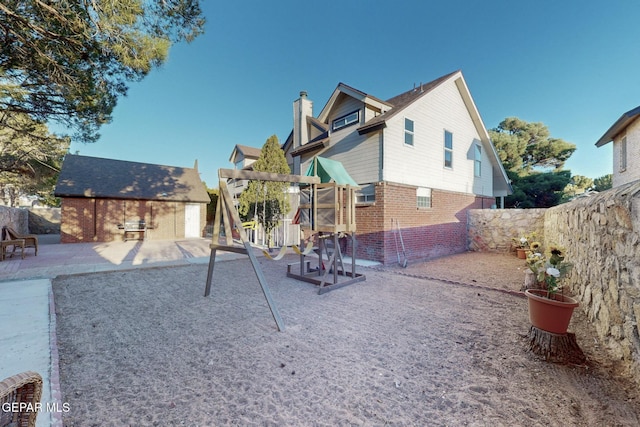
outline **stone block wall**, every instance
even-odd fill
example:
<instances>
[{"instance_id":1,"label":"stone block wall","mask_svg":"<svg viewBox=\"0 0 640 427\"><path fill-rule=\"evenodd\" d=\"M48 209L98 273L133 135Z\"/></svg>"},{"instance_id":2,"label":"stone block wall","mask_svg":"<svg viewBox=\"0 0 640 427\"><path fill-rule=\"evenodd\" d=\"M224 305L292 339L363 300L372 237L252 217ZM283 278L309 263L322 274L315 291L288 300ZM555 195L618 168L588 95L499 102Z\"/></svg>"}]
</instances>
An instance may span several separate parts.
<instances>
[{"instance_id":1,"label":"stone block wall","mask_svg":"<svg viewBox=\"0 0 640 427\"><path fill-rule=\"evenodd\" d=\"M546 209L474 209L469 211L467 226L468 249L472 251L487 252L507 252L512 250L512 239L520 237L526 234L535 233L537 241L544 244L544 218Z\"/></svg>"},{"instance_id":2,"label":"stone block wall","mask_svg":"<svg viewBox=\"0 0 640 427\"><path fill-rule=\"evenodd\" d=\"M545 233L547 240L552 239L565 248L568 259L574 266L565 283L572 294L578 297L581 307L595 326L601 339L619 359L628 362L635 378L640 378L640 336L638 326L640 319L640 180L598 194L548 209L545 215Z\"/></svg>"},{"instance_id":3,"label":"stone block wall","mask_svg":"<svg viewBox=\"0 0 640 427\"><path fill-rule=\"evenodd\" d=\"M29 213L26 209L16 208L5 206L0 206L0 231L3 226L8 226L12 228L17 232L21 234L25 234L29 233Z\"/></svg>"}]
</instances>

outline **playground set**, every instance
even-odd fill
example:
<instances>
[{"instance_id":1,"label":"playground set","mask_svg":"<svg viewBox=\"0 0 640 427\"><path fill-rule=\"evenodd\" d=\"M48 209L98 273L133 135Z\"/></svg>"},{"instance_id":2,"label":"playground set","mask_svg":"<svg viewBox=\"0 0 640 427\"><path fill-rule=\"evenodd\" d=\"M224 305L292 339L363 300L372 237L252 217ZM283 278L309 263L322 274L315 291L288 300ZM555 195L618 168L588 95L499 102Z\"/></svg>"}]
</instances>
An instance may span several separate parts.
<instances>
[{"instance_id":1,"label":"playground set","mask_svg":"<svg viewBox=\"0 0 640 427\"><path fill-rule=\"evenodd\" d=\"M204 296L210 296L217 250L244 254L248 256L279 331L284 331L284 324L273 301L267 282L256 256L254 247L248 238L233 198L228 189L228 180L252 180L293 183L299 185L300 203L295 217L300 226L301 235L300 246L292 245L290 249L299 255L299 262L287 264L287 277L315 284L319 287L319 294L354 283L366 280L365 275L357 273L355 259L356 248L355 191L359 188L346 173L330 176L325 171L331 169L339 171L342 167L340 163L320 158L314 158L306 176L281 174L243 170L219 169L219 194L215 216L207 278ZM344 259L341 246L344 242L351 243L352 255L349 270ZM282 259L290 247L283 246L274 257L267 251L263 251L267 259L278 260ZM240 241L233 239L232 231L236 231Z\"/></svg>"}]
</instances>

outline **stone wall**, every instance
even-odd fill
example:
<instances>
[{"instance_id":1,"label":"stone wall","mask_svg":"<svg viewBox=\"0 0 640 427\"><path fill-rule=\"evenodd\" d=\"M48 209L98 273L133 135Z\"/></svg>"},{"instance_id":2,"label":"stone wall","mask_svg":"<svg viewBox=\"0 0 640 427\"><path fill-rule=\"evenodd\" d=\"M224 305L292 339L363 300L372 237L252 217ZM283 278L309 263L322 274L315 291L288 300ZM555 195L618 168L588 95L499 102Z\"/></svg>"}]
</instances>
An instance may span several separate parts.
<instances>
[{"instance_id":1,"label":"stone wall","mask_svg":"<svg viewBox=\"0 0 640 427\"><path fill-rule=\"evenodd\" d=\"M544 217L546 209L474 209L469 211L467 222L468 240L468 248L472 251L497 252L507 252L512 250L512 239L520 237L525 234L536 233L536 240L544 245Z\"/></svg>"},{"instance_id":2,"label":"stone wall","mask_svg":"<svg viewBox=\"0 0 640 427\"><path fill-rule=\"evenodd\" d=\"M16 208L0 205L0 230L2 226L8 226L12 228L17 232L21 234L29 233L28 221L29 213L26 209Z\"/></svg>"},{"instance_id":3,"label":"stone wall","mask_svg":"<svg viewBox=\"0 0 640 427\"><path fill-rule=\"evenodd\" d=\"M549 209L545 215L545 233L547 240L552 239L565 248L568 259L574 266L565 283L572 294L577 296L584 311L596 328L601 340L610 348L615 356L628 363L635 378L640 378L640 340L638 326L640 319L640 180L610 190Z\"/></svg>"},{"instance_id":4,"label":"stone wall","mask_svg":"<svg viewBox=\"0 0 640 427\"><path fill-rule=\"evenodd\" d=\"M610 349L613 356L627 363L633 377L640 382L640 333L638 327L640 320L640 181L636 181L589 197L582 198L548 209L471 210L468 217L469 249L475 251L503 252L509 250L512 237L531 231L538 232L539 241L544 245L555 243L565 248L566 259L574 265L564 283L566 291L578 298L580 306L594 325L602 342Z\"/></svg>"},{"instance_id":5,"label":"stone wall","mask_svg":"<svg viewBox=\"0 0 640 427\"><path fill-rule=\"evenodd\" d=\"M60 208L37 207L28 208L29 212L28 221L29 232L33 234L60 234L61 210Z\"/></svg>"}]
</instances>

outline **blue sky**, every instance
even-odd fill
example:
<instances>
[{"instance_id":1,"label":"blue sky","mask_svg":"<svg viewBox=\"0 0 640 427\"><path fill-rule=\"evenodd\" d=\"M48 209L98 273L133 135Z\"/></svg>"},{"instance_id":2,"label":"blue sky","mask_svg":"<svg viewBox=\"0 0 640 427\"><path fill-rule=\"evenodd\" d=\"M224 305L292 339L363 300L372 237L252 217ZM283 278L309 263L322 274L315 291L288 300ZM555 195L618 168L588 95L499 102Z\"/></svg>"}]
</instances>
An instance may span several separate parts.
<instances>
[{"instance_id":1,"label":"blue sky","mask_svg":"<svg viewBox=\"0 0 640 427\"><path fill-rule=\"evenodd\" d=\"M217 169L232 167L228 159L235 144L259 147L274 133L283 143L292 128L292 103L304 89L314 103L314 113L318 114L340 81L384 100L460 68L487 129L495 128L506 116L547 124L552 136L577 144L577 150L565 166L575 174L595 178L612 172L612 143L597 149L594 144L623 113L640 105L640 50L637 45L640 38L640 2L616 0L601 2L584 0L520 2L514 1L405 1L328 0L319 2L297 0L202 2L207 22L206 33L190 44L173 45L167 63L138 83L132 83L127 97L120 100L114 112L112 123L103 127L97 144L72 144L70 152L83 155L187 167L192 167L197 159L202 178L210 188L217 188Z\"/></svg>"}]
</instances>

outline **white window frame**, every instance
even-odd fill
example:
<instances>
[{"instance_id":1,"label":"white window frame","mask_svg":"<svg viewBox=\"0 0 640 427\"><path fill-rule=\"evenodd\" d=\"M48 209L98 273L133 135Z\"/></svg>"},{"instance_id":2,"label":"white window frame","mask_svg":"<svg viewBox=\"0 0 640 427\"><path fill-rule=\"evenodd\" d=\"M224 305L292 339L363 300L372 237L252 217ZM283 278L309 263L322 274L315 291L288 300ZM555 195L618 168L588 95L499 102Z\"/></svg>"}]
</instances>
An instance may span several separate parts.
<instances>
[{"instance_id":1,"label":"white window frame","mask_svg":"<svg viewBox=\"0 0 640 427\"><path fill-rule=\"evenodd\" d=\"M359 122L360 110L356 110L336 119L332 123L332 131L336 131L342 129L351 125Z\"/></svg>"},{"instance_id":2,"label":"white window frame","mask_svg":"<svg viewBox=\"0 0 640 427\"><path fill-rule=\"evenodd\" d=\"M450 169L454 168L453 167L453 133L445 129L443 138L444 154L443 164L445 168ZM451 148L447 147L447 135L451 135ZM447 163L447 154L450 154L450 163L448 166Z\"/></svg>"},{"instance_id":3,"label":"white window frame","mask_svg":"<svg viewBox=\"0 0 640 427\"><path fill-rule=\"evenodd\" d=\"M431 188L421 187L416 188L416 201L417 205L416 205L418 209L426 209L432 207L432 199Z\"/></svg>"},{"instance_id":4,"label":"white window frame","mask_svg":"<svg viewBox=\"0 0 640 427\"><path fill-rule=\"evenodd\" d=\"M627 137L625 136L621 139L620 150L620 159L619 172L623 172L626 170L627 166Z\"/></svg>"},{"instance_id":5,"label":"white window frame","mask_svg":"<svg viewBox=\"0 0 640 427\"><path fill-rule=\"evenodd\" d=\"M479 144L473 144L475 145L474 150L474 176L477 177L481 177L482 175L482 146Z\"/></svg>"},{"instance_id":6,"label":"white window frame","mask_svg":"<svg viewBox=\"0 0 640 427\"><path fill-rule=\"evenodd\" d=\"M356 204L371 204L375 202L375 187L370 184L368 185L363 185L360 190L356 192Z\"/></svg>"},{"instance_id":7,"label":"white window frame","mask_svg":"<svg viewBox=\"0 0 640 427\"><path fill-rule=\"evenodd\" d=\"M406 117L404 119L404 144L408 146L414 146L415 125L415 121ZM411 124L411 129L407 129L407 125L409 121ZM409 138L410 142L406 142Z\"/></svg>"}]
</instances>

